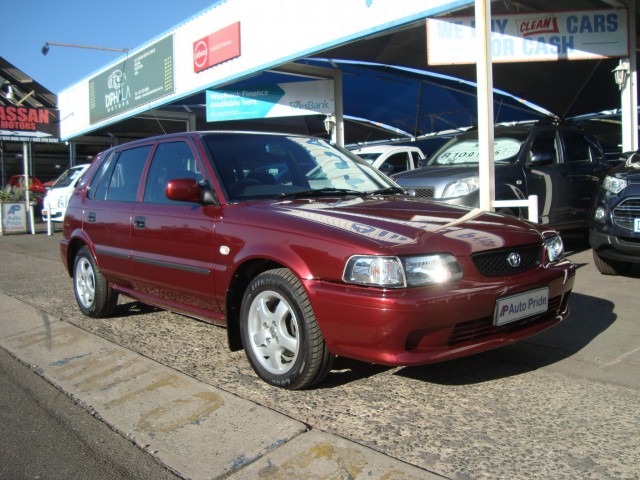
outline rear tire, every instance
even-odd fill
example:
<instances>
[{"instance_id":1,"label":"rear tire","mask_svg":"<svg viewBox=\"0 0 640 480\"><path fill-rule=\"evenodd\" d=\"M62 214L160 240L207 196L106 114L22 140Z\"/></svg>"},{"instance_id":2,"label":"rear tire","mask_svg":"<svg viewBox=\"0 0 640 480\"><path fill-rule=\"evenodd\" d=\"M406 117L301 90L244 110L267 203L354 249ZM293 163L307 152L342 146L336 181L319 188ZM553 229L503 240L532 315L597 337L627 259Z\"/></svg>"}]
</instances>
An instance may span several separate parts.
<instances>
[{"instance_id":1,"label":"rear tire","mask_svg":"<svg viewBox=\"0 0 640 480\"><path fill-rule=\"evenodd\" d=\"M88 247L84 246L78 252L74 260L73 275L74 291L77 303L80 309L84 315L94 318L102 318L110 316L113 312L117 304L118 298L118 294L109 286L107 281L98 269L92 254Z\"/></svg>"},{"instance_id":2,"label":"rear tire","mask_svg":"<svg viewBox=\"0 0 640 480\"><path fill-rule=\"evenodd\" d=\"M326 346L308 297L300 281L290 270L284 268L267 271L257 276L251 283L244 294L240 316L240 329L245 353L255 373L268 384L279 387L293 390L307 388L323 380L330 371L333 364L333 358Z\"/></svg>"}]
</instances>

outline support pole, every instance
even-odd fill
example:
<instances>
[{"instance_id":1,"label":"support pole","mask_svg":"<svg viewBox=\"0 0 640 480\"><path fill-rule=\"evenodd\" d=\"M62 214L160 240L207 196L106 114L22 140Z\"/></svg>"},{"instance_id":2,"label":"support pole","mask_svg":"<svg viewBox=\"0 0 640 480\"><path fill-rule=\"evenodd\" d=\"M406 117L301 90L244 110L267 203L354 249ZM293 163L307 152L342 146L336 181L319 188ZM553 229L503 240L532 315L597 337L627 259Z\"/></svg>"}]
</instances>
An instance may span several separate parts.
<instances>
[{"instance_id":1,"label":"support pole","mask_svg":"<svg viewBox=\"0 0 640 480\"><path fill-rule=\"evenodd\" d=\"M475 0L476 37L478 41L478 50L476 63L477 79L478 127L480 157L479 162L479 207L483 210L493 210L493 203L495 199L494 154L493 96L491 45L491 36L490 23L491 17L490 2L486 0Z\"/></svg>"},{"instance_id":2,"label":"support pole","mask_svg":"<svg viewBox=\"0 0 640 480\"><path fill-rule=\"evenodd\" d=\"M636 15L635 0L629 0L628 5L628 19L629 29L628 34L629 42L629 57L626 61L629 67L628 78L621 90L622 130L622 152L637 151L639 147L638 142L638 122L637 73L636 48L636 35L635 37L636 23L635 17Z\"/></svg>"}]
</instances>

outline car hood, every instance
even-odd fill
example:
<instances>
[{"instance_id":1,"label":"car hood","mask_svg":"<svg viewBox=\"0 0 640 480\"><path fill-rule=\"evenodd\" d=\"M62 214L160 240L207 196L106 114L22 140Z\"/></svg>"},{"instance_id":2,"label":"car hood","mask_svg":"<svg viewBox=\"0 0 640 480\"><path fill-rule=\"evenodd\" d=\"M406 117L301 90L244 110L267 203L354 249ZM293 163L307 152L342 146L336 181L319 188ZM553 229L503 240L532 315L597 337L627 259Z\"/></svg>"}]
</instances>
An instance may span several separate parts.
<instances>
[{"instance_id":1,"label":"car hood","mask_svg":"<svg viewBox=\"0 0 640 480\"><path fill-rule=\"evenodd\" d=\"M392 177L395 181L401 185L424 185L424 180L429 180L433 182L448 181L458 178L463 178L475 175L478 175L479 168L478 165L460 165L458 166L429 166L400 173Z\"/></svg>"},{"instance_id":2,"label":"car hood","mask_svg":"<svg viewBox=\"0 0 640 480\"><path fill-rule=\"evenodd\" d=\"M610 175L614 175L621 178L625 178L631 182L640 182L640 161L635 162L627 161L611 170Z\"/></svg>"},{"instance_id":3,"label":"car hood","mask_svg":"<svg viewBox=\"0 0 640 480\"><path fill-rule=\"evenodd\" d=\"M409 197L354 198L340 201L308 201L298 200L275 203L258 207L258 213L263 223L268 215L286 216L284 220L291 230L303 232L320 240L356 242L382 253L387 249L391 253L404 254L443 251L465 254L491 249L508 247L515 244L533 244L541 242L541 232L533 225L511 217L465 207L461 207ZM273 219L277 224L284 219Z\"/></svg>"}]
</instances>

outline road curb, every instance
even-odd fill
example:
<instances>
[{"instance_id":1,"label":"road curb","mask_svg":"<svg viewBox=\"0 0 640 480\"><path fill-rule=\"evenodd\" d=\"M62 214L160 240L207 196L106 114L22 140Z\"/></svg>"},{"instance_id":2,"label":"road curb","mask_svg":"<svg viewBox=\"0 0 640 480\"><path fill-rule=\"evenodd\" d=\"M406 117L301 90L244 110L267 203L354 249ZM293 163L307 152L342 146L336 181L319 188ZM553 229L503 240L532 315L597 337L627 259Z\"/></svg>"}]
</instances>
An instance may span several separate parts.
<instances>
[{"instance_id":1,"label":"road curb","mask_svg":"<svg viewBox=\"0 0 640 480\"><path fill-rule=\"evenodd\" d=\"M238 479L261 478L373 478L436 479L441 477L337 436L316 430L310 430L301 422L207 384L95 335L0 292L0 310L5 313L0 321L0 346L37 371L40 375L87 407L106 423L157 458L162 463L180 476L193 479L230 478Z\"/></svg>"}]
</instances>

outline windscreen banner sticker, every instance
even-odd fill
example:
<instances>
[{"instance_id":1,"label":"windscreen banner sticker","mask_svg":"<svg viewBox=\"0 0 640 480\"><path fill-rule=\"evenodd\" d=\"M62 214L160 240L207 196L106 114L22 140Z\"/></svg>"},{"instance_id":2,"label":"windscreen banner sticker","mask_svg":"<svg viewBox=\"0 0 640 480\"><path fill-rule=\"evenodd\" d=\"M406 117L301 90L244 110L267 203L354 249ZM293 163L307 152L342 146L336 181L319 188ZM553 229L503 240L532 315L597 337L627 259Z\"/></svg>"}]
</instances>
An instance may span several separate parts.
<instances>
[{"instance_id":1,"label":"windscreen banner sticker","mask_svg":"<svg viewBox=\"0 0 640 480\"><path fill-rule=\"evenodd\" d=\"M478 163L480 158L479 148L479 144L477 140L470 140L456 143L439 155L436 161L437 164L476 163ZM508 138L499 138L494 141L494 161L499 161L506 160L515 156L520 151L521 142Z\"/></svg>"}]
</instances>

